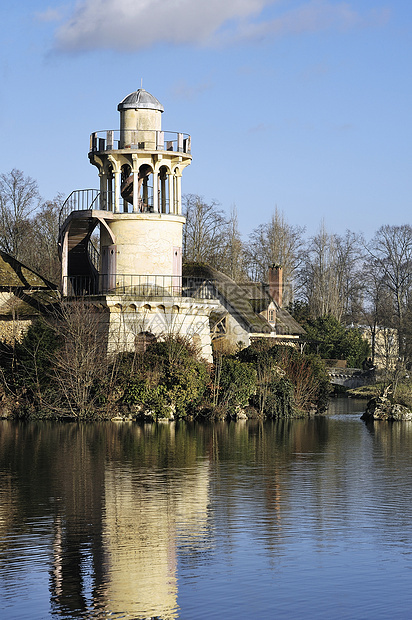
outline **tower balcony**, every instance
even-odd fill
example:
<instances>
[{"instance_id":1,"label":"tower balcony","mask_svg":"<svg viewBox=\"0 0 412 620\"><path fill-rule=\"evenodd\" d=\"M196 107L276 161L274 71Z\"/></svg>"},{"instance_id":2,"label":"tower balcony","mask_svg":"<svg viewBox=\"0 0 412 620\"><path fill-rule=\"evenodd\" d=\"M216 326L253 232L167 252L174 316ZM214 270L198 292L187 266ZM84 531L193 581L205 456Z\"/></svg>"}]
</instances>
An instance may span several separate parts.
<instances>
[{"instance_id":1,"label":"tower balcony","mask_svg":"<svg viewBox=\"0 0 412 620\"><path fill-rule=\"evenodd\" d=\"M175 132L152 130L138 130L125 129L121 130L108 130L93 132L90 136L90 153L100 153L120 150L147 151L167 151L179 153L191 154L191 138L189 134Z\"/></svg>"},{"instance_id":2,"label":"tower balcony","mask_svg":"<svg viewBox=\"0 0 412 620\"><path fill-rule=\"evenodd\" d=\"M59 212L59 228L61 229L69 215L79 212L80 217L93 217L93 211L102 211L119 216L127 214L142 215L154 214L153 188L148 186L148 194L145 202L139 200L139 209L137 213L133 211L133 205L123 201L122 210L117 212L115 208L116 204L116 195L114 191L108 191L102 192L97 189L74 190L65 200ZM172 204L167 196L156 212L156 215L170 215L176 216L178 213L178 206L175 199ZM120 203L122 197L119 192L117 203Z\"/></svg>"},{"instance_id":3,"label":"tower balcony","mask_svg":"<svg viewBox=\"0 0 412 620\"><path fill-rule=\"evenodd\" d=\"M216 299L216 293L213 281L198 277L170 275L114 274L97 274L95 275L84 275L64 276L63 281L63 295L70 297L79 297L99 295L131 296L144 299L172 297L193 298L205 300Z\"/></svg>"}]
</instances>

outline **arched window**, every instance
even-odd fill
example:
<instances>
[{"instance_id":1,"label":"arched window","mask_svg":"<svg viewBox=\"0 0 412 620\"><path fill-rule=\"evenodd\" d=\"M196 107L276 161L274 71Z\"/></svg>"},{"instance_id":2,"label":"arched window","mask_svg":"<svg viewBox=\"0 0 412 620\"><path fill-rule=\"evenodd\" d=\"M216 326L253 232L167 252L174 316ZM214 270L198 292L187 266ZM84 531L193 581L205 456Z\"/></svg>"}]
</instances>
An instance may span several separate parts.
<instances>
[{"instance_id":1,"label":"arched window","mask_svg":"<svg viewBox=\"0 0 412 620\"><path fill-rule=\"evenodd\" d=\"M135 338L135 346L136 352L140 353L144 353L150 345L156 342L156 337L150 332L145 331L139 333Z\"/></svg>"}]
</instances>

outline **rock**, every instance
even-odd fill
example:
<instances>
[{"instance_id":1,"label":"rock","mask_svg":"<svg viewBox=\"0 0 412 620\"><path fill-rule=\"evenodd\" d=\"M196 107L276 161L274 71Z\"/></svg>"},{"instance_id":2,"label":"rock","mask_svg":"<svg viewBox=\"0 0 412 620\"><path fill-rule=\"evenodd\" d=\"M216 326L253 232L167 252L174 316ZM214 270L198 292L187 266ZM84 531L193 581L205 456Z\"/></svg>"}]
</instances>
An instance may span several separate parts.
<instances>
[{"instance_id":1,"label":"rock","mask_svg":"<svg viewBox=\"0 0 412 620\"><path fill-rule=\"evenodd\" d=\"M412 420L412 411L403 405L391 402L387 396L387 391L385 391L383 395L372 399L367 404L366 411L360 418L365 421L378 420L395 421Z\"/></svg>"},{"instance_id":2,"label":"rock","mask_svg":"<svg viewBox=\"0 0 412 620\"><path fill-rule=\"evenodd\" d=\"M236 413L236 419L239 420L247 420L248 418L248 417L244 411L240 411Z\"/></svg>"}]
</instances>

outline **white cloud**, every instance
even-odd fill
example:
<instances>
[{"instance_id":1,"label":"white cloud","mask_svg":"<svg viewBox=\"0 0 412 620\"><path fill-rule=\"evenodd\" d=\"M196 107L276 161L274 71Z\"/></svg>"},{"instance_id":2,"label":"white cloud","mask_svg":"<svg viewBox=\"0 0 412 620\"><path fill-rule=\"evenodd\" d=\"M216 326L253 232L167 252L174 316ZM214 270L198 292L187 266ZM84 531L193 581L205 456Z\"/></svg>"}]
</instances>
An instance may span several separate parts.
<instances>
[{"instance_id":1,"label":"white cloud","mask_svg":"<svg viewBox=\"0 0 412 620\"><path fill-rule=\"evenodd\" d=\"M192 100L202 93L212 89L213 85L212 80L206 80L202 82L197 84L193 84L189 83L184 80L179 80L175 85L173 89L173 94L175 98L183 100Z\"/></svg>"},{"instance_id":2,"label":"white cloud","mask_svg":"<svg viewBox=\"0 0 412 620\"><path fill-rule=\"evenodd\" d=\"M35 13L35 17L38 21L43 22L48 22L59 21L63 19L64 14L65 10L63 6L59 8L50 8L42 12Z\"/></svg>"},{"instance_id":3,"label":"white cloud","mask_svg":"<svg viewBox=\"0 0 412 620\"><path fill-rule=\"evenodd\" d=\"M333 28L352 27L363 22L358 12L347 2L328 0L303 0L298 8L287 10L288 2L276 0L80 0L69 19L62 24L56 34L56 47L66 51L78 51L101 48L129 51L146 48L158 43L207 46L226 44L240 40L271 37L291 33L298 33Z\"/></svg>"}]
</instances>

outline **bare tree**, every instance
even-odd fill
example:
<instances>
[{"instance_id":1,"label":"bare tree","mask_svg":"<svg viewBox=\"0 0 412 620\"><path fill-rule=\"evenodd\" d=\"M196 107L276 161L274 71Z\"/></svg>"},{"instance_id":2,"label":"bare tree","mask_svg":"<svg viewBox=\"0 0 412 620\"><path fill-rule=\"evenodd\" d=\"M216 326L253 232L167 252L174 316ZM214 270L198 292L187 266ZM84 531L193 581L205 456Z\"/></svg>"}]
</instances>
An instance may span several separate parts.
<instances>
[{"instance_id":1,"label":"bare tree","mask_svg":"<svg viewBox=\"0 0 412 620\"><path fill-rule=\"evenodd\" d=\"M275 264L282 265L283 271L284 306L293 301L296 274L303 257L303 227L290 225L286 221L283 213L276 209L269 223L260 225L250 234L247 252L248 272L252 280L266 281L269 266Z\"/></svg>"},{"instance_id":2,"label":"bare tree","mask_svg":"<svg viewBox=\"0 0 412 620\"><path fill-rule=\"evenodd\" d=\"M0 174L0 249L11 255L18 260L24 260L25 256L25 252L32 234L30 223L30 219L34 211L38 208L40 199L37 183L29 177L25 177L23 172L14 168L9 174Z\"/></svg>"},{"instance_id":3,"label":"bare tree","mask_svg":"<svg viewBox=\"0 0 412 620\"><path fill-rule=\"evenodd\" d=\"M408 225L395 226L391 225L385 225L378 230L367 248L369 256L369 264L380 276L380 287L389 294L392 306L393 326L397 331L400 361L406 362L409 334L408 330L411 298L412 294L412 226Z\"/></svg>"},{"instance_id":4,"label":"bare tree","mask_svg":"<svg viewBox=\"0 0 412 620\"><path fill-rule=\"evenodd\" d=\"M231 278L236 281L244 280L248 279L246 262L245 247L240 234L238 226L238 221L236 208L232 207L230 217L225 226L223 232L222 259L219 269Z\"/></svg>"},{"instance_id":5,"label":"bare tree","mask_svg":"<svg viewBox=\"0 0 412 620\"><path fill-rule=\"evenodd\" d=\"M363 262L362 243L362 237L350 231L346 231L344 236L329 233L322 222L319 232L309 240L305 255L305 259L300 274L300 280L302 288L302 296L309 306L309 311L312 318L317 318L327 315L331 315L340 321L344 319L348 321L357 319L361 312L363 280L360 276Z\"/></svg>"},{"instance_id":6,"label":"bare tree","mask_svg":"<svg viewBox=\"0 0 412 620\"><path fill-rule=\"evenodd\" d=\"M55 283L59 281L61 268L57 248L57 243L59 231L59 215L63 199L63 194L58 194L54 199L43 203L33 222L34 235L36 240L35 248L27 262L35 270L47 279Z\"/></svg>"},{"instance_id":7,"label":"bare tree","mask_svg":"<svg viewBox=\"0 0 412 620\"><path fill-rule=\"evenodd\" d=\"M337 277L337 249L334 235L328 233L322 222L319 232L309 240L304 266L301 272L301 280L304 296L308 304L310 313L313 318L316 318L330 314L340 320L342 312L339 303L339 293Z\"/></svg>"},{"instance_id":8,"label":"bare tree","mask_svg":"<svg viewBox=\"0 0 412 620\"><path fill-rule=\"evenodd\" d=\"M99 393L97 387L99 382L108 383L107 333L104 327L101 310L83 302L77 301L73 303L63 303L60 307L60 313L53 322L53 327L60 341L61 345L54 355L54 379L59 387L62 401L55 404L69 410L76 417L86 415L93 412Z\"/></svg>"},{"instance_id":9,"label":"bare tree","mask_svg":"<svg viewBox=\"0 0 412 620\"><path fill-rule=\"evenodd\" d=\"M364 241L361 234L347 230L344 236L334 235L337 252L337 280L339 288L339 293L340 303L342 307L342 317L347 323L354 322L358 322L362 313L363 296L365 283L364 278Z\"/></svg>"},{"instance_id":10,"label":"bare tree","mask_svg":"<svg viewBox=\"0 0 412 620\"><path fill-rule=\"evenodd\" d=\"M221 267L221 259L224 242L224 229L227 222L222 211L215 202L208 204L198 195L190 194L184 196L184 207L183 211L186 218L186 223L183 238L183 255L186 260L192 262L206 263L216 268Z\"/></svg>"}]
</instances>

